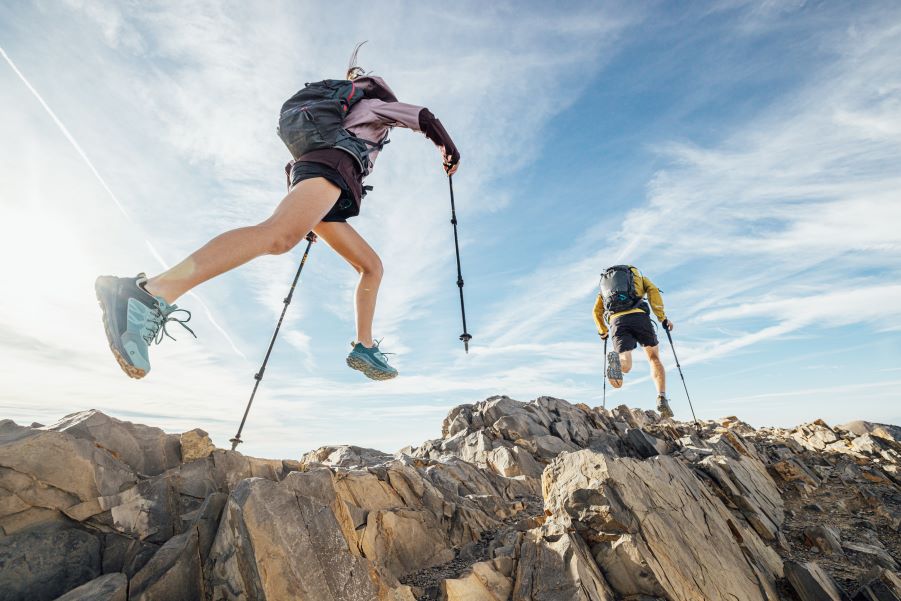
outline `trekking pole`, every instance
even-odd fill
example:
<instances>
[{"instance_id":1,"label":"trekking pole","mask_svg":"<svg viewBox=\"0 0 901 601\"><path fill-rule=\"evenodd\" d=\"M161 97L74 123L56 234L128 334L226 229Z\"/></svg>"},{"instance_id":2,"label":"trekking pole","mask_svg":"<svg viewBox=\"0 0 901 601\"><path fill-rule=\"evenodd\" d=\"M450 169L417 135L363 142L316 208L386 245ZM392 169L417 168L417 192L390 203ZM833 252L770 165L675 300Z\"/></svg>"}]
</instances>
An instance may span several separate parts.
<instances>
[{"instance_id":1,"label":"trekking pole","mask_svg":"<svg viewBox=\"0 0 901 601\"><path fill-rule=\"evenodd\" d=\"M264 374L268 361L288 307L292 299L297 284L303 268L306 262L312 244L315 240L315 234L309 232L306 237L308 243L297 270L287 296L283 300L284 306L276 326L260 370L254 375L255 383L237 432L234 438L230 439L232 445L230 450L234 451L238 444L242 443L241 434L247 418L256 393Z\"/></svg>"},{"instance_id":2,"label":"trekking pole","mask_svg":"<svg viewBox=\"0 0 901 601\"><path fill-rule=\"evenodd\" d=\"M607 368L607 344L608 340L606 337L604 340L604 369L603 378L604 382L603 389L603 402L602 406L605 410L606 406L606 398Z\"/></svg>"},{"instance_id":3,"label":"trekking pole","mask_svg":"<svg viewBox=\"0 0 901 601\"><path fill-rule=\"evenodd\" d=\"M701 429L695 414L682 370L675 350L670 332L668 328L664 327L673 353L674 357L686 394L693 417L696 428L699 433Z\"/></svg>"},{"instance_id":4,"label":"trekking pole","mask_svg":"<svg viewBox=\"0 0 901 601\"><path fill-rule=\"evenodd\" d=\"M451 223L453 224L456 256L457 274L457 285L459 289L460 300L463 328L463 332L458 339L464 342L465 351L468 353L469 343L472 337L467 330L463 292L464 282L462 277L460 257L458 238L454 196L452 180L452 175L448 175L452 213Z\"/></svg>"}]
</instances>

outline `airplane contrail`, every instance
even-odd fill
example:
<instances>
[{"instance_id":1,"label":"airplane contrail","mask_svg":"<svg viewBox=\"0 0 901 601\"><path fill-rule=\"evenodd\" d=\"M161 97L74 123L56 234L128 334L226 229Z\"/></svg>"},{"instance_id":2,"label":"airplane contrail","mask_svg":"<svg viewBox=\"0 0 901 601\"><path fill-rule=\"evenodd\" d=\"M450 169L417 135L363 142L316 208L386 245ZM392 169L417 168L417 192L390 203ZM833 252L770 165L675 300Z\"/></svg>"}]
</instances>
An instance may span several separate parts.
<instances>
[{"instance_id":1,"label":"airplane contrail","mask_svg":"<svg viewBox=\"0 0 901 601\"><path fill-rule=\"evenodd\" d=\"M41 105L94 175L102 187L120 210L127 220L139 227L101 175L87 155L66 127L11 59L2 47L0 47L0 54L13 71ZM200 304L211 323L224 337L237 354L246 359L244 353L240 351L226 331L215 321L209 308L196 293L190 293ZM152 254L164 269L168 269L167 265L150 241L145 238L145 242Z\"/></svg>"}]
</instances>

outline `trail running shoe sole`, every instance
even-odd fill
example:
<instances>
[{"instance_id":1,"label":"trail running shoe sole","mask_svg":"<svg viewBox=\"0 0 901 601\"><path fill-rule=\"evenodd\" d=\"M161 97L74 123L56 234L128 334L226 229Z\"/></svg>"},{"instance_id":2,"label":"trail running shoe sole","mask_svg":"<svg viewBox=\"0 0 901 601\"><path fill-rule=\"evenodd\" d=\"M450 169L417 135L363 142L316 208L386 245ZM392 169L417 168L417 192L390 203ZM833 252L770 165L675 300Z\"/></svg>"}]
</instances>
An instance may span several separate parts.
<instances>
[{"instance_id":1,"label":"trail running shoe sole","mask_svg":"<svg viewBox=\"0 0 901 601\"><path fill-rule=\"evenodd\" d=\"M361 372L367 377L373 380L382 381L392 379L397 376L397 372L387 372L377 369L365 361L352 355L347 357L346 361L347 365L353 369Z\"/></svg>"},{"instance_id":2,"label":"trail running shoe sole","mask_svg":"<svg viewBox=\"0 0 901 601\"><path fill-rule=\"evenodd\" d=\"M608 353L607 362L607 368L606 375L608 379L612 381L615 380L622 382L623 376L618 352L612 351Z\"/></svg>"},{"instance_id":3,"label":"trail running shoe sole","mask_svg":"<svg viewBox=\"0 0 901 601\"><path fill-rule=\"evenodd\" d=\"M140 379L147 375L146 371L131 364L125 358L124 351L116 340L115 327L116 314L110 304L114 299L118 284L118 278L111 276L99 276L95 282L95 293L101 309L104 328L110 349L122 370L130 377L134 379Z\"/></svg>"}]
</instances>

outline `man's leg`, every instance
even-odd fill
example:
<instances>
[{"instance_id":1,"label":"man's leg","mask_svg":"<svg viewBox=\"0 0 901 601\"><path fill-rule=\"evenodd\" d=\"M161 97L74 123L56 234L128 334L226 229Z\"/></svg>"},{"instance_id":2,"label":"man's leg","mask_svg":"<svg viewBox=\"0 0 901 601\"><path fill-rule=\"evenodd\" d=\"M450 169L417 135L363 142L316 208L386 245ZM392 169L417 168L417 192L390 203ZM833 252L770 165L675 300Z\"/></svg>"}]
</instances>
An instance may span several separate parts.
<instances>
[{"instance_id":1,"label":"man's leg","mask_svg":"<svg viewBox=\"0 0 901 601\"><path fill-rule=\"evenodd\" d=\"M652 377L658 392L657 403L657 409L663 417L673 417L673 413L669 405L666 395L665 369L659 356L659 344L652 346L645 346L644 349L649 361L651 368Z\"/></svg>"},{"instance_id":2,"label":"man's leg","mask_svg":"<svg viewBox=\"0 0 901 601\"><path fill-rule=\"evenodd\" d=\"M170 304L185 293L201 283L237 267L263 254L281 254L289 251L309 232L313 230L334 204L340 195L341 189L324 178L313 178L300 182L292 188L269 218L257 225L235 229L218 236L171 269L148 280L144 287L152 295L163 299Z\"/></svg>"},{"instance_id":3,"label":"man's leg","mask_svg":"<svg viewBox=\"0 0 901 601\"><path fill-rule=\"evenodd\" d=\"M367 347L373 347L372 326L378 292L383 273L382 263L377 254L352 226L344 222L322 222L315 228L315 233L348 262L361 276L355 293L356 327L356 341Z\"/></svg>"},{"instance_id":4,"label":"man's leg","mask_svg":"<svg viewBox=\"0 0 901 601\"><path fill-rule=\"evenodd\" d=\"M665 370L659 355L659 345L653 346L645 346L644 350L648 358L651 368L651 374L659 395L665 395L666 382Z\"/></svg>"},{"instance_id":5,"label":"man's leg","mask_svg":"<svg viewBox=\"0 0 901 601\"><path fill-rule=\"evenodd\" d=\"M621 369L624 374L630 372L632 367L632 351L631 350L627 351L621 352L619 354Z\"/></svg>"}]
</instances>

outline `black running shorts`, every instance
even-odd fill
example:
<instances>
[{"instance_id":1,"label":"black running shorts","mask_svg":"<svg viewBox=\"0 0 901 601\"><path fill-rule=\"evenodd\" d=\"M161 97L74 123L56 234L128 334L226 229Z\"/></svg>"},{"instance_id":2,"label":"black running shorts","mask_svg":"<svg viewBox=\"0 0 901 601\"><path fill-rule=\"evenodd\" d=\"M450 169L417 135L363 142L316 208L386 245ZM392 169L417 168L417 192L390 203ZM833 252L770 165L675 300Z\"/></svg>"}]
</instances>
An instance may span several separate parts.
<instances>
[{"instance_id":1,"label":"black running shorts","mask_svg":"<svg viewBox=\"0 0 901 601\"><path fill-rule=\"evenodd\" d=\"M345 222L349 218L359 214L359 210L352 194L344 179L338 171L326 165L314 162L299 161L293 164L290 171L290 183L291 187L304 180L319 177L323 177L341 189L341 194L334 205L321 221L327 222Z\"/></svg>"},{"instance_id":2,"label":"black running shorts","mask_svg":"<svg viewBox=\"0 0 901 601\"><path fill-rule=\"evenodd\" d=\"M610 326L610 336L612 340L614 350L619 353L634 350L638 344L645 346L655 346L659 344L655 329L648 314L642 311L641 313L632 313L615 317Z\"/></svg>"}]
</instances>

